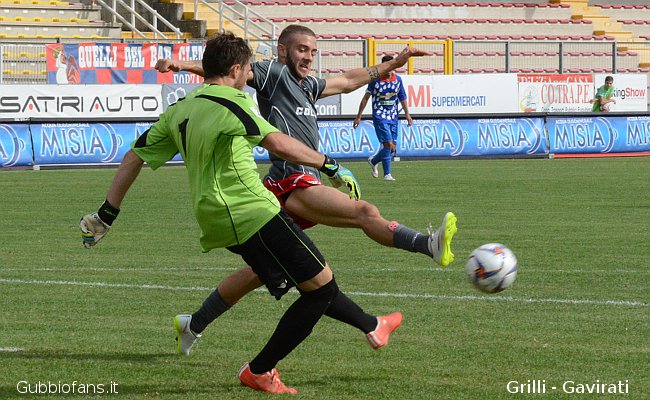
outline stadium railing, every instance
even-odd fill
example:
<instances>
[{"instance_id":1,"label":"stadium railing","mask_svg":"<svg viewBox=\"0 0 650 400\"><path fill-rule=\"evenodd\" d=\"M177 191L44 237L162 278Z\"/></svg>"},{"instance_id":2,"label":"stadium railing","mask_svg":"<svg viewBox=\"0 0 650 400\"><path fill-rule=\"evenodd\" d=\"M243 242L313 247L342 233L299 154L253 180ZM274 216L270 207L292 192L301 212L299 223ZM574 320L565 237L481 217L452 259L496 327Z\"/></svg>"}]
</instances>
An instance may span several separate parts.
<instances>
[{"instance_id":1,"label":"stadium railing","mask_svg":"<svg viewBox=\"0 0 650 400\"><path fill-rule=\"evenodd\" d=\"M544 73L560 73L576 71L618 73L643 73L650 72L649 68L639 67L639 53L633 51L623 52L618 49L627 44L623 42L603 41L517 40L454 40L454 73L524 72L529 71ZM45 44L59 42L107 42L107 39L76 38L58 39L40 39L0 38L0 84L18 84L45 83ZM324 77L344 72L350 69L367 66L367 49L366 40L319 39L320 51L313 65L315 74ZM444 65L444 57L442 51L434 46L425 47L433 56L415 59L414 73L442 73ZM404 46L400 44L382 48L381 53L377 57L387 54L397 54ZM147 42L140 39L113 39L109 41L140 42ZM251 41L251 46L255 48L269 41ZM190 39L194 42L203 39Z\"/></svg>"}]
</instances>

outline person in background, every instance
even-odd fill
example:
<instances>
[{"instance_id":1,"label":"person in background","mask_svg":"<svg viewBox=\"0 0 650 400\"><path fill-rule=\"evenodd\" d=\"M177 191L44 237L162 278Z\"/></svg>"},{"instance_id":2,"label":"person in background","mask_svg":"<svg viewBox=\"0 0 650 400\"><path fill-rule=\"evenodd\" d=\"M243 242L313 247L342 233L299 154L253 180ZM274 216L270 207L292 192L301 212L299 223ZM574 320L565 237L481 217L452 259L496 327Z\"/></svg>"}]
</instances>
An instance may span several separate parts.
<instances>
[{"instance_id":1,"label":"person in background","mask_svg":"<svg viewBox=\"0 0 650 400\"><path fill-rule=\"evenodd\" d=\"M611 108L612 104L616 104L616 102L613 98L613 94L615 89L613 85L613 80L614 80L612 76L606 76L604 84L597 89L595 96L589 103L593 103L592 112L609 112Z\"/></svg>"},{"instance_id":2,"label":"person in background","mask_svg":"<svg viewBox=\"0 0 650 400\"><path fill-rule=\"evenodd\" d=\"M399 105L401 104L408 125L412 126L412 119L409 113L406 94L402 80L395 72L388 71L379 78L369 83L366 91L360 103L358 113L353 123L355 130L360 123L362 114L370 97L372 96L372 119L376 134L381 147L375 155L368 158L373 177L379 177L377 165L381 161L384 175L384 180L391 181L395 180L391 172L391 165L392 157L396 152L397 139L399 130ZM383 64L393 59L391 55L384 55L381 60Z\"/></svg>"}]
</instances>

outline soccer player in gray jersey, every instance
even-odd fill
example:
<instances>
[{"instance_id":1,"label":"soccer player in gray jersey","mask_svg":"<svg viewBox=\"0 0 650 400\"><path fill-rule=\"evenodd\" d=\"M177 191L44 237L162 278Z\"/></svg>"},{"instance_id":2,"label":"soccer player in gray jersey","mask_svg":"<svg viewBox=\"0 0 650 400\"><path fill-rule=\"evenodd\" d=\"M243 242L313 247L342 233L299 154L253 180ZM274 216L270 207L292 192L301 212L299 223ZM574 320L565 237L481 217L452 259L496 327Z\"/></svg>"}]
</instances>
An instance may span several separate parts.
<instances>
[{"instance_id":1,"label":"soccer player in gray jersey","mask_svg":"<svg viewBox=\"0 0 650 400\"><path fill-rule=\"evenodd\" d=\"M246 83L257 91L257 99L262 115L280 131L296 138L313 149L318 150L319 138L315 101L319 98L354 91L383 75L404 65L410 57L431 54L408 46L393 60L371 67L354 69L329 79L320 79L309 75L312 63L317 52L316 34L310 29L299 25L289 25L282 31L278 40L278 59L253 63ZM264 183L275 194L282 205L299 225L305 229L318 223L334 227L361 228L368 237L383 245L426 254L443 267L448 265L455 259L451 249L451 242L456 230L456 216L450 212L446 213L440 226L434 233L430 227L427 235L404 225L383 218L376 206L365 201L359 200L360 194L353 185L349 185L350 196L329 186L322 185L319 171L288 163L270 155L273 162ZM237 271L223 281L217 290L220 300L219 310L212 308L210 318L215 319L246 294L262 284L249 267ZM183 70L203 75L202 67L194 63L167 59L160 59L155 68L162 72ZM386 343L373 344L372 339L368 336L374 349ZM377 328L383 323L380 317Z\"/></svg>"}]
</instances>

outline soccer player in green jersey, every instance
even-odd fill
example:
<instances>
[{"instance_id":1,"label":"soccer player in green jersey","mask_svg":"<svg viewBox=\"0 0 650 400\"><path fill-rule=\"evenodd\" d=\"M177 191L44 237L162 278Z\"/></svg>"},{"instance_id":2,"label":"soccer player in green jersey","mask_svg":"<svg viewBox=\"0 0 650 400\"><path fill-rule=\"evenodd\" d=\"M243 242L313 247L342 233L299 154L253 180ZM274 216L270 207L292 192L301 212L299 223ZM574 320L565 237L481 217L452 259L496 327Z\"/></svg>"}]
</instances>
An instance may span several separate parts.
<instances>
[{"instance_id":1,"label":"soccer player in green jersey","mask_svg":"<svg viewBox=\"0 0 650 400\"><path fill-rule=\"evenodd\" d=\"M286 291L283 286L296 286L301 295L286 311L266 345L254 359L242 367L239 373L240 383L256 390L274 393L297 393L295 389L286 386L279 378L276 365L307 337L324 312L334 316L351 303L339 290L330 268L314 244L281 208L277 198L261 183L251 149L258 145L293 163L317 168L331 178L358 190L354 176L334 160L281 133L258 114L257 107L250 97L242 91L249 72L252 53L245 41L229 33L218 35L207 42L203 60L205 84L165 111L151 127L132 143L117 171L104 202L98 211L84 216L80 223L84 247L91 248L104 236L118 215L121 203L146 161L154 171L180 152L188 172L193 209L201 229L201 245L204 251L222 247L241 256L257 278L279 299ZM189 331L192 320L176 318L177 330ZM373 325L376 319L365 314L358 308L356 316ZM396 326L381 330L387 336ZM190 335L181 338L194 341Z\"/></svg>"},{"instance_id":2,"label":"soccer player in green jersey","mask_svg":"<svg viewBox=\"0 0 650 400\"><path fill-rule=\"evenodd\" d=\"M594 98L589 101L593 104L592 108L592 112L609 112L611 108L612 104L617 104L613 96L614 91L613 80L614 80L612 76L606 76L605 80L603 85L598 88L594 97Z\"/></svg>"}]
</instances>

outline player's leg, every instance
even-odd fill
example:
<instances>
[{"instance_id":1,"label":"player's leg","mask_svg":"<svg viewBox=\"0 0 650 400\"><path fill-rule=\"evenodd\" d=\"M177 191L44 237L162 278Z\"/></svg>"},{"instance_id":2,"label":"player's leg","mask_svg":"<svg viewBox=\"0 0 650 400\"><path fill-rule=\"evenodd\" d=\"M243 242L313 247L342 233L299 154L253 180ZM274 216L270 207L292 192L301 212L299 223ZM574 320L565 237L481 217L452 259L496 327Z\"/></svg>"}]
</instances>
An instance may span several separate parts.
<instances>
[{"instance_id":1,"label":"player's leg","mask_svg":"<svg viewBox=\"0 0 650 400\"><path fill-rule=\"evenodd\" d=\"M235 304L249 292L262 286L262 282L249 266L247 266L236 271L221 281L218 287L204 302L201 308L192 315L191 330L197 333L201 333L205 327Z\"/></svg>"},{"instance_id":2,"label":"player's leg","mask_svg":"<svg viewBox=\"0 0 650 400\"><path fill-rule=\"evenodd\" d=\"M371 169L371 175L375 178L377 178L379 175L377 164L380 161L376 161L375 163L375 157L377 157L379 153L378 151L375 155L369 157L368 160L369 165L370 163Z\"/></svg>"},{"instance_id":3,"label":"player's leg","mask_svg":"<svg viewBox=\"0 0 650 400\"><path fill-rule=\"evenodd\" d=\"M289 213L297 215L305 219L321 224L335 227L356 228L362 229L366 235L375 241L385 246L392 247L398 247L405 242L413 242L414 246L400 247L411 251L417 251L429 255L427 245L427 235L411 230L402 233L405 227L397 222L390 222L382 217L377 207L363 200L357 201L350 199L348 195L330 186L319 185L294 190L285 202L285 206ZM403 234L405 240L401 240Z\"/></svg>"},{"instance_id":4,"label":"player's leg","mask_svg":"<svg viewBox=\"0 0 650 400\"><path fill-rule=\"evenodd\" d=\"M174 319L174 325L177 337L177 348L178 352L187 356L190 354L193 346L200 338L203 331L208 325L221 315L227 311L240 299L248 293L262 285L262 283L250 267L247 266L236 271L229 276L222 280L217 289L210 294L205 300L200 308L192 314L179 314Z\"/></svg>"},{"instance_id":5,"label":"player's leg","mask_svg":"<svg viewBox=\"0 0 650 400\"><path fill-rule=\"evenodd\" d=\"M391 173L392 141L392 125L384 121L378 121L374 120L373 123L378 140L380 144L380 149L374 159L375 163L381 162L384 174L384 179L393 181Z\"/></svg>"},{"instance_id":6,"label":"player's leg","mask_svg":"<svg viewBox=\"0 0 650 400\"><path fill-rule=\"evenodd\" d=\"M325 312L334 298L338 295L339 291L331 270L314 244L289 218L285 213L281 212L262 228L250 239L241 245L231 247L228 249L241 255L265 284L270 288L274 286L279 272L283 274L285 279L297 286L301 295L285 312L267 343L257 356L240 370L240 379L241 383L254 389L274 393L296 393L295 389L287 388L279 379L275 367L279 361L283 359L311 333L314 326Z\"/></svg>"},{"instance_id":7,"label":"player's leg","mask_svg":"<svg viewBox=\"0 0 650 400\"><path fill-rule=\"evenodd\" d=\"M380 122L373 120L373 125L379 144L379 148L377 152L369 160L369 162L373 168L373 176L378 177L374 174L377 170L377 166L382 160L382 138L380 134ZM377 174L378 176L378 171Z\"/></svg>"},{"instance_id":8,"label":"player's leg","mask_svg":"<svg viewBox=\"0 0 650 400\"><path fill-rule=\"evenodd\" d=\"M217 289L224 301L231 306L238 302L241 298L251 291L260 287L263 285L258 276L253 271L250 266L245 266L222 280Z\"/></svg>"},{"instance_id":9,"label":"player's leg","mask_svg":"<svg viewBox=\"0 0 650 400\"><path fill-rule=\"evenodd\" d=\"M393 161L400 161L397 151L397 141L399 129L399 125L400 126L398 121L396 121L396 123L392 125L391 130L391 156L393 157Z\"/></svg>"},{"instance_id":10,"label":"player's leg","mask_svg":"<svg viewBox=\"0 0 650 400\"><path fill-rule=\"evenodd\" d=\"M329 186L319 185L294 189L285 201L285 207L289 213L313 222L335 227L358 228L362 229L366 235L375 241L383 245L421 253L433 257L434 261L442 266L446 266L453 261L454 256L451 250L451 242L456 231L456 216L450 212L446 213L440 226L436 231L430 230L427 235L395 221L388 221L382 217L377 207L363 200L357 201L351 199L344 193Z\"/></svg>"},{"instance_id":11,"label":"player's leg","mask_svg":"<svg viewBox=\"0 0 650 400\"><path fill-rule=\"evenodd\" d=\"M395 180L392 176L391 169L392 165L391 165L393 149L390 141L382 143L382 148L380 152L381 156L381 161L384 174L384 180Z\"/></svg>"},{"instance_id":12,"label":"player's leg","mask_svg":"<svg viewBox=\"0 0 650 400\"><path fill-rule=\"evenodd\" d=\"M385 246L393 246L393 233L389 227L389 222L382 217L377 207L363 200L357 201L350 199L348 195L332 187L323 185L294 189L285 202L285 208L291 214L316 223L335 227L360 228L372 239Z\"/></svg>"}]
</instances>

